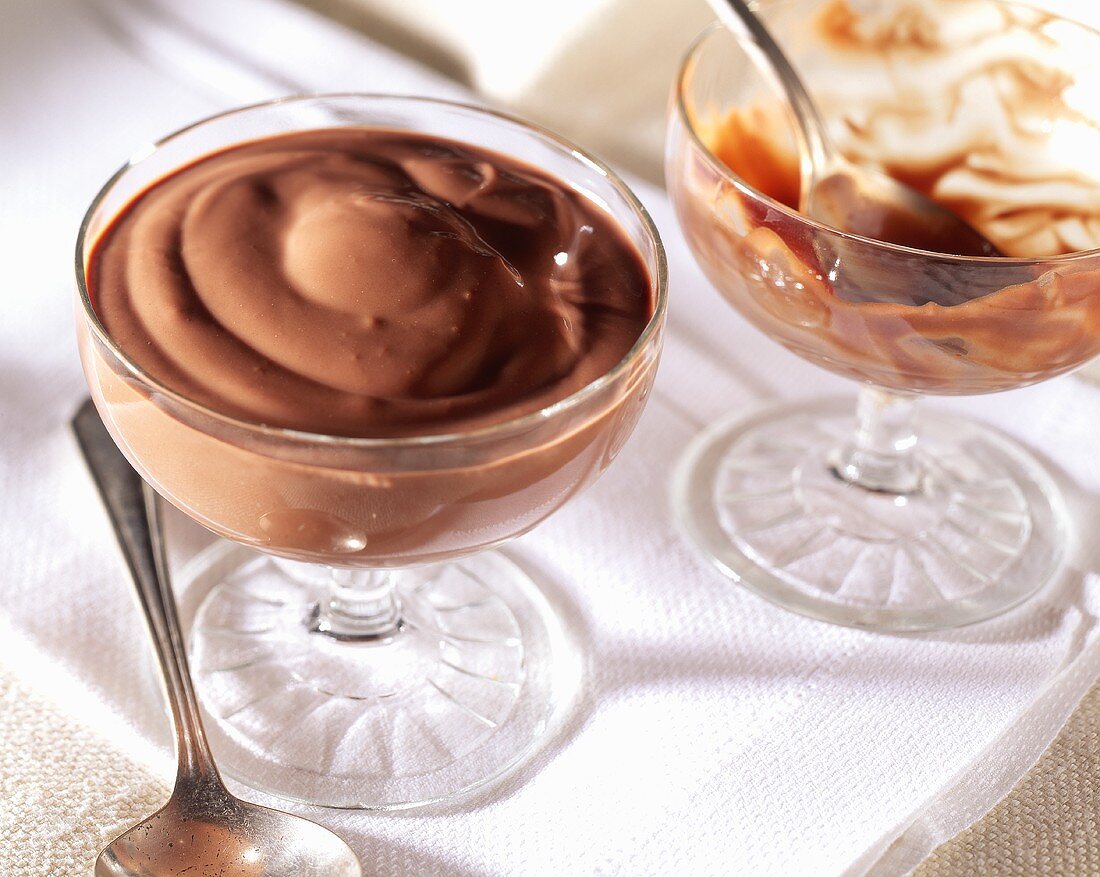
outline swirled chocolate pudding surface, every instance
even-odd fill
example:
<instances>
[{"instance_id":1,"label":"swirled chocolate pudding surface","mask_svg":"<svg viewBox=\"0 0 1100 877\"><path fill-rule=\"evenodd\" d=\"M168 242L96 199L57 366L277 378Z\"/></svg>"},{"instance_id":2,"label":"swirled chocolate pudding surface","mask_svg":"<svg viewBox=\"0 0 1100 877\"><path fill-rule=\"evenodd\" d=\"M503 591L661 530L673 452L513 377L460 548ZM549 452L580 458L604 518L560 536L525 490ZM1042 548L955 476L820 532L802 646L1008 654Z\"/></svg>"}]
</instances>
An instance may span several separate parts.
<instances>
[{"instance_id":1,"label":"swirled chocolate pudding surface","mask_svg":"<svg viewBox=\"0 0 1100 877\"><path fill-rule=\"evenodd\" d=\"M134 362L166 386L218 412L266 425L356 437L430 434L487 425L520 416L564 398L612 369L630 351L654 312L652 287L642 258L612 217L592 200L538 169L478 147L424 135L365 128L340 128L293 133L242 144L194 162L151 186L127 207L96 243L88 273L93 306L109 335Z\"/></svg>"}]
</instances>

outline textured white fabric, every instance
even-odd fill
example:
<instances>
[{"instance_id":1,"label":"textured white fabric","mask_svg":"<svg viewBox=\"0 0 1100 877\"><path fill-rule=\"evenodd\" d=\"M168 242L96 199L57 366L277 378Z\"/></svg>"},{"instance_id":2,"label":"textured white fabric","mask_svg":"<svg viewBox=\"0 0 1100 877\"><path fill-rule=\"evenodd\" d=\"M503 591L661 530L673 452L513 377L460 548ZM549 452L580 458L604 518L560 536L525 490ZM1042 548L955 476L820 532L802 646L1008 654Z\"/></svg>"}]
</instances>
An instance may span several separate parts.
<instances>
[{"instance_id":1,"label":"textured white fabric","mask_svg":"<svg viewBox=\"0 0 1100 877\"><path fill-rule=\"evenodd\" d=\"M1096 813L1087 793L1100 779L1096 751L1086 734L1100 704L1100 685L1094 683L1086 697L1091 706L1082 717L1079 706L1037 765L1018 783L1020 776L1034 760L1034 741L1051 736L1100 672L1100 656L1093 652L1074 672L1060 675L1023 715L977 759L949 788L924 808L867 873L871 877L905 873L920 862L930 877L951 874L1011 873L1060 877L1095 874L1100 837L1092 830L1093 842L1084 841ZM863 874L865 862L879 856L883 841L852 867L851 874ZM1000 801L980 822L963 832L988 810L991 801ZM1021 846L1028 848L1025 856L1017 856ZM1051 790L1061 788L1061 797Z\"/></svg>"},{"instance_id":2,"label":"textured white fabric","mask_svg":"<svg viewBox=\"0 0 1100 877\"><path fill-rule=\"evenodd\" d=\"M65 877L90 874L96 856L118 833L158 809L168 797L169 787L163 756L90 698L80 681L36 654L34 646L0 621L4 638L0 650L0 837L0 873L7 877ZM23 675L15 671L12 661L25 665ZM25 673L27 662L37 663L33 673Z\"/></svg>"},{"instance_id":3,"label":"textured white fabric","mask_svg":"<svg viewBox=\"0 0 1100 877\"><path fill-rule=\"evenodd\" d=\"M1093 877L1100 872L1100 834L1095 817L1100 808L1100 685L1094 685L1077 707L1049 749L1012 791L978 822L936 849L914 872L919 877L968 877L975 874L995 874L999 877L1035 877L1040 874L1061 877Z\"/></svg>"},{"instance_id":4,"label":"textured white fabric","mask_svg":"<svg viewBox=\"0 0 1100 877\"><path fill-rule=\"evenodd\" d=\"M1040 754L1073 704L1072 697L1038 700L1059 685L1077 691L1097 670L1100 549L1088 531L1100 513L1100 456L1094 452L1100 389L1072 377L1002 396L942 403L994 422L1032 447L1052 466L1083 534L1065 579L1005 618L962 631L927 636L885 637L824 625L783 612L722 579L675 534L666 509L669 466L700 427L726 412L775 399L850 391L846 384L790 356L744 324L709 288L689 256L662 192L638 186L666 239L672 272L671 333L654 398L635 435L603 481L508 550L544 584L582 653L584 687L562 731L505 784L461 805L410 814L310 813L346 836L378 875L526 875L822 875L863 873L902 830L984 758L998 762L997 741L1011 741L1016 776ZM79 217L102 181L140 143L223 106L292 88L456 94L456 89L385 51L279 0L192 0L160 18L150 3L17 0L5 6L0 55L9 74L1 80L0 225L4 306L0 331L0 554L5 561L0 616L0 660L29 687L71 709L128 754L143 746L153 782L170 775L169 736L152 679L144 633L105 517L66 425L84 391L72 333L72 249ZM111 790L86 781L102 762L74 758L60 778L47 759L20 759L6 752L0 765L18 765L20 787L69 781L92 799ZM43 832L20 830L22 814L2 811L6 856L45 856ZM104 832L88 821L120 817L94 802L57 813L56 832ZM997 798L992 786L970 805L975 815ZM1041 721L1021 721L1038 701L1046 704ZM71 877L60 864L38 873ZM128 10L124 27L111 14L116 7Z\"/></svg>"}]
</instances>

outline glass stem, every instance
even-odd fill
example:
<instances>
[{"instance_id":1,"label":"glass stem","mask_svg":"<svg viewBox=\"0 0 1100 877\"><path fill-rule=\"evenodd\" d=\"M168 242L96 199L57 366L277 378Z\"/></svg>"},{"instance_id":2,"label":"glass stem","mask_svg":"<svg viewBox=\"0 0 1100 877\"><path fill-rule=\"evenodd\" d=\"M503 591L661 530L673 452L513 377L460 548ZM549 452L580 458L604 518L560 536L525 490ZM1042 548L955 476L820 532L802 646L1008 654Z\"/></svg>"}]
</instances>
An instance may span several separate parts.
<instances>
[{"instance_id":1,"label":"glass stem","mask_svg":"<svg viewBox=\"0 0 1100 877\"><path fill-rule=\"evenodd\" d=\"M401 606L396 590L398 572L383 570L356 570L331 568L328 598L318 605L311 627L313 631L346 641L371 641L385 639L396 634L401 628Z\"/></svg>"},{"instance_id":2,"label":"glass stem","mask_svg":"<svg viewBox=\"0 0 1100 877\"><path fill-rule=\"evenodd\" d=\"M904 495L920 491L923 480L923 470L916 456L917 437L914 424L914 415L918 396L898 393L865 385L859 391L856 430L853 440L833 453L831 462L834 473L844 481L871 491Z\"/></svg>"}]
</instances>

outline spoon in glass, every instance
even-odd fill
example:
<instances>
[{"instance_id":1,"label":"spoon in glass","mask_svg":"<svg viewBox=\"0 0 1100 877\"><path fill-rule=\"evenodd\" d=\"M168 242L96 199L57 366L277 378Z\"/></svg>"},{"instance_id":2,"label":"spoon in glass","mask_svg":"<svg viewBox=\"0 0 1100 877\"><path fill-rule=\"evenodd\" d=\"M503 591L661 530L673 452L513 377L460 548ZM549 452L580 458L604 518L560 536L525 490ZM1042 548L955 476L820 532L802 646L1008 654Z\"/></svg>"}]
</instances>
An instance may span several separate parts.
<instances>
[{"instance_id":1,"label":"spoon in glass","mask_svg":"<svg viewBox=\"0 0 1100 877\"><path fill-rule=\"evenodd\" d=\"M743 0L707 0L725 28L748 39L757 49L787 94L805 147L800 211L825 225L864 237L923 250L969 256L995 256L1002 255L992 243L955 214L920 193L885 174L849 162L829 137L824 121L803 82L766 27Z\"/></svg>"},{"instance_id":2,"label":"spoon in glass","mask_svg":"<svg viewBox=\"0 0 1100 877\"><path fill-rule=\"evenodd\" d=\"M95 865L94 877L166 877L187 874L227 877L363 877L357 856L338 836L309 820L242 801L229 793L222 782L205 737L189 673L178 616L168 582L156 496L125 460L103 425L90 399L86 401L73 419L74 432L106 506L137 589L164 680L175 731L178 762L177 776L172 796L164 807L117 838L100 853Z\"/></svg>"}]
</instances>

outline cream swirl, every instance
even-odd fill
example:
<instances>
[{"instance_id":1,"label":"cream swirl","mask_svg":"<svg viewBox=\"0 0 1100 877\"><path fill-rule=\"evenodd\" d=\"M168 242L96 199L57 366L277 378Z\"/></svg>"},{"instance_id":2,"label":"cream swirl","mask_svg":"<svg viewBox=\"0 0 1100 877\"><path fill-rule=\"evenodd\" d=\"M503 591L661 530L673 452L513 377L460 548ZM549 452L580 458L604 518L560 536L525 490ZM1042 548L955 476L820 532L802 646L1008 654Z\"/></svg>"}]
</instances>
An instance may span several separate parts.
<instances>
[{"instance_id":1,"label":"cream swirl","mask_svg":"<svg viewBox=\"0 0 1100 877\"><path fill-rule=\"evenodd\" d=\"M1087 28L1026 6L978 0L910 0L885 4L854 0L837 0L824 4L816 18L816 40L803 61L839 145L855 162L879 167L922 190L963 217L1008 255L1023 257L1051 256L1100 247L1100 179L1094 158L1100 148L1100 79L1095 62L1096 35Z\"/></svg>"},{"instance_id":2,"label":"cream swirl","mask_svg":"<svg viewBox=\"0 0 1100 877\"><path fill-rule=\"evenodd\" d=\"M97 242L89 270L94 307L115 343L152 376L186 396L221 412L270 425L355 436L433 432L508 419L562 398L605 373L626 355L652 314L651 285L638 253L609 215L594 202L541 171L477 147L420 135L356 127L301 132L243 144L200 160L155 184L133 201Z\"/></svg>"}]
</instances>

